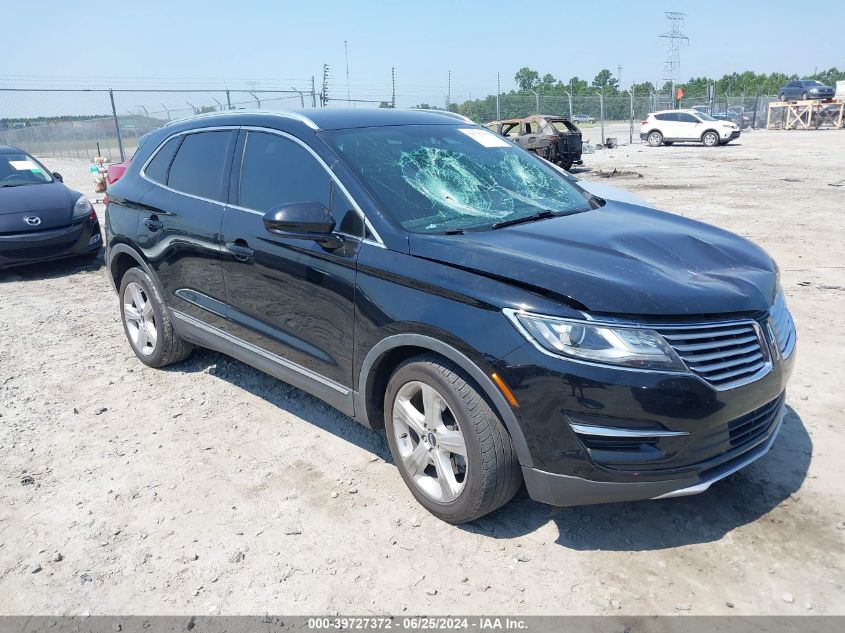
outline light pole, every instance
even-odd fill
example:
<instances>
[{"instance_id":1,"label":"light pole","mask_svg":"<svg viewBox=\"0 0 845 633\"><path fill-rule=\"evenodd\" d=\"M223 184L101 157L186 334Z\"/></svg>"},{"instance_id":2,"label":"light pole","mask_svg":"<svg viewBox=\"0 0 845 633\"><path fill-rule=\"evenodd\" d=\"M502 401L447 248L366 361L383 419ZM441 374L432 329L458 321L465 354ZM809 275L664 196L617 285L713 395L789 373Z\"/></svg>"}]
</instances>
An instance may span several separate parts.
<instances>
[{"instance_id":1,"label":"light pole","mask_svg":"<svg viewBox=\"0 0 845 633\"><path fill-rule=\"evenodd\" d=\"M304 102L304 97L302 92L295 88L296 87L291 86L292 90L298 93L300 97L301 102L301 106L304 110L305 107Z\"/></svg>"},{"instance_id":2,"label":"light pole","mask_svg":"<svg viewBox=\"0 0 845 633\"><path fill-rule=\"evenodd\" d=\"M569 114L569 118L571 122L573 115L572 100L572 96L570 92L564 91L568 98Z\"/></svg>"},{"instance_id":3,"label":"light pole","mask_svg":"<svg viewBox=\"0 0 845 633\"><path fill-rule=\"evenodd\" d=\"M533 93L535 97L535 112L536 114L540 114L540 108L539 93L533 89L529 89L529 91Z\"/></svg>"},{"instance_id":4,"label":"light pole","mask_svg":"<svg viewBox=\"0 0 845 633\"><path fill-rule=\"evenodd\" d=\"M600 98L600 109L601 131L601 144L604 145L605 134L604 107L604 102L603 89L600 91L596 91Z\"/></svg>"}]
</instances>

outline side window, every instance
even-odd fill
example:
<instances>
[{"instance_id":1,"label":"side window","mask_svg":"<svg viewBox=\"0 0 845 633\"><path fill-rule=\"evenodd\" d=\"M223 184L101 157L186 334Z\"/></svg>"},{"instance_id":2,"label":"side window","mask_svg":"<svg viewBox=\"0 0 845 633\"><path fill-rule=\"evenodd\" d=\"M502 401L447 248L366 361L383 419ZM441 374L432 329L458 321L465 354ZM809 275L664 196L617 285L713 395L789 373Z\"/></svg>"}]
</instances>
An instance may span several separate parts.
<instances>
[{"instance_id":1,"label":"side window","mask_svg":"<svg viewBox=\"0 0 845 633\"><path fill-rule=\"evenodd\" d=\"M224 200L223 187L228 180L224 171L227 165L227 152L232 136L231 131L216 131L186 134L171 165L167 182L168 186L178 191L214 200Z\"/></svg>"},{"instance_id":2,"label":"side window","mask_svg":"<svg viewBox=\"0 0 845 633\"><path fill-rule=\"evenodd\" d=\"M259 132L248 132L244 149L239 188L239 206L263 212L286 203L303 202L319 202L331 209L331 197L332 181L325 169L308 151L297 143L278 135Z\"/></svg>"},{"instance_id":3,"label":"side window","mask_svg":"<svg viewBox=\"0 0 845 633\"><path fill-rule=\"evenodd\" d=\"M525 133L528 134L537 134L539 131L539 127L537 123L532 123L530 122L525 124Z\"/></svg>"},{"instance_id":4,"label":"side window","mask_svg":"<svg viewBox=\"0 0 845 633\"><path fill-rule=\"evenodd\" d=\"M688 113L678 113L679 121L686 123L698 123L699 121L692 115Z\"/></svg>"},{"instance_id":5,"label":"side window","mask_svg":"<svg viewBox=\"0 0 845 633\"><path fill-rule=\"evenodd\" d=\"M150 179L160 184L166 184L170 167L177 150L184 136L177 136L167 141L158 151L144 170L145 175Z\"/></svg>"},{"instance_id":6,"label":"side window","mask_svg":"<svg viewBox=\"0 0 845 633\"><path fill-rule=\"evenodd\" d=\"M663 113L661 114L657 114L655 115L655 119L661 121L669 121L673 119L669 119L671 115L667 113Z\"/></svg>"}]
</instances>

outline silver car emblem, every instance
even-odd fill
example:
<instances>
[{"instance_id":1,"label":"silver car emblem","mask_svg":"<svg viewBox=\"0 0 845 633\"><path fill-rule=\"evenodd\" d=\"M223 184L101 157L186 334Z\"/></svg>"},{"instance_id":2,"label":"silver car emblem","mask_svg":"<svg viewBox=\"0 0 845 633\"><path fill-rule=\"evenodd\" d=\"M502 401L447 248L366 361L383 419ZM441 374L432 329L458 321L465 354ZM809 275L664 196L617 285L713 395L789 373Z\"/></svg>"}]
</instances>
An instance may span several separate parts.
<instances>
[{"instance_id":1,"label":"silver car emblem","mask_svg":"<svg viewBox=\"0 0 845 633\"><path fill-rule=\"evenodd\" d=\"M42 223L40 217L36 216L29 216L24 218L24 221L30 226L38 226Z\"/></svg>"}]
</instances>

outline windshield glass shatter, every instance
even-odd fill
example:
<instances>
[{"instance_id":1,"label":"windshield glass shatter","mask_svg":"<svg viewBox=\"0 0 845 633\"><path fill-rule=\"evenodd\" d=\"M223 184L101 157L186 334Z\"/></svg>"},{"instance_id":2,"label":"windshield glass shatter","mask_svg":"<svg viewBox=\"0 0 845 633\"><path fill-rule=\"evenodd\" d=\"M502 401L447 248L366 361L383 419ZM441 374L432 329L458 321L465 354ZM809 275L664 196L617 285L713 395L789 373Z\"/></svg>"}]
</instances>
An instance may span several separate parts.
<instances>
[{"instance_id":1,"label":"windshield glass shatter","mask_svg":"<svg viewBox=\"0 0 845 633\"><path fill-rule=\"evenodd\" d=\"M443 126L396 127L342 130L332 135L333 144L347 164L388 212L407 230L426 233L487 228L497 223L534 215L543 210L558 214L589 210L588 199L560 174L537 158L504 141L501 137L486 130L458 128Z\"/></svg>"}]
</instances>

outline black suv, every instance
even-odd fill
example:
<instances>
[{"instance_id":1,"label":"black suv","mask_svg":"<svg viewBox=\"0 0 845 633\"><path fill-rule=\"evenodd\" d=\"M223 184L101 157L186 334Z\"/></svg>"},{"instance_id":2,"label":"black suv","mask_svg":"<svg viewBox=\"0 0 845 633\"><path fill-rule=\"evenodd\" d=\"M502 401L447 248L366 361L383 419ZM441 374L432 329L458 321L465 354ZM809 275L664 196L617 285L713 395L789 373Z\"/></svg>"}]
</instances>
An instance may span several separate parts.
<instances>
[{"instance_id":1,"label":"black suv","mask_svg":"<svg viewBox=\"0 0 845 633\"><path fill-rule=\"evenodd\" d=\"M508 502L524 480L532 498L559 506L696 494L764 454L773 443L784 413L784 390L793 365L795 333L772 259L754 244L725 231L660 211L595 197L567 178L564 172L488 130L453 117L422 111L326 109L296 113L231 112L179 121L149 135L123 177L110 191L106 220L107 270L117 291L125 330L135 354L148 366L160 367L185 359L193 346L212 347L315 395L369 427L385 428L394 460L413 495L432 513L450 522L470 521Z\"/></svg>"}]
</instances>

